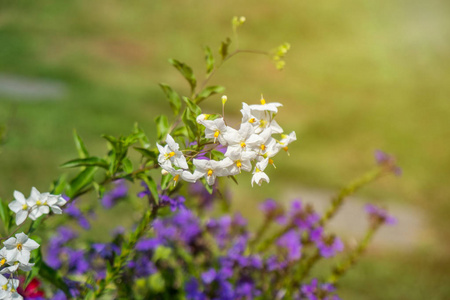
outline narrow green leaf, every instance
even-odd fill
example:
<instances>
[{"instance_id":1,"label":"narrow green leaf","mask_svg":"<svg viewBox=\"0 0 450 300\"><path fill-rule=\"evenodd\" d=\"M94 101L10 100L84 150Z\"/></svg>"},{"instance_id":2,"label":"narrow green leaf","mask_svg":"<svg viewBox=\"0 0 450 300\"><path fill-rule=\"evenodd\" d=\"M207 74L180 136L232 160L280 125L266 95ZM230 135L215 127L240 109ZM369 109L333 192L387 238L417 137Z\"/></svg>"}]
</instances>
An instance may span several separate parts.
<instances>
[{"instance_id":1,"label":"narrow green leaf","mask_svg":"<svg viewBox=\"0 0 450 300\"><path fill-rule=\"evenodd\" d=\"M140 153L145 157L152 161L156 161L158 156L158 155L154 150L150 150L145 148L137 147L133 147L134 149Z\"/></svg>"},{"instance_id":2,"label":"narrow green leaf","mask_svg":"<svg viewBox=\"0 0 450 300\"><path fill-rule=\"evenodd\" d=\"M1 200L0 201L0 217L4 225L6 230L9 230L9 226L11 222L12 217L11 212L12 212L9 208L7 203L5 201Z\"/></svg>"},{"instance_id":3,"label":"narrow green leaf","mask_svg":"<svg viewBox=\"0 0 450 300\"><path fill-rule=\"evenodd\" d=\"M106 139L111 145L114 149L117 147L118 141L115 137L108 135L102 135L102 137Z\"/></svg>"},{"instance_id":4,"label":"narrow green leaf","mask_svg":"<svg viewBox=\"0 0 450 300\"><path fill-rule=\"evenodd\" d=\"M185 110L182 116L182 120L186 126L188 133L188 135L191 140L195 140L197 137L198 129L198 125L196 121L196 117L189 109L185 109Z\"/></svg>"},{"instance_id":5,"label":"narrow green leaf","mask_svg":"<svg viewBox=\"0 0 450 300\"><path fill-rule=\"evenodd\" d=\"M124 172L129 173L133 172L133 167L132 163L130 159L126 157L122 161L122 165Z\"/></svg>"},{"instance_id":6,"label":"narrow green leaf","mask_svg":"<svg viewBox=\"0 0 450 300\"><path fill-rule=\"evenodd\" d=\"M168 132L169 128L169 125L167 117L164 115L159 115L155 120L157 128L157 136L159 140L161 140L165 137Z\"/></svg>"},{"instance_id":7,"label":"narrow green leaf","mask_svg":"<svg viewBox=\"0 0 450 300\"><path fill-rule=\"evenodd\" d=\"M184 97L184 96L182 97L184 101L188 107L194 114L196 116L200 115L202 111L200 107L190 99L188 97Z\"/></svg>"},{"instance_id":8,"label":"narrow green leaf","mask_svg":"<svg viewBox=\"0 0 450 300\"><path fill-rule=\"evenodd\" d=\"M209 75L212 71L214 68L215 61L213 55L212 51L211 51L210 47L206 46L205 48L205 52L206 70L206 74Z\"/></svg>"},{"instance_id":9,"label":"narrow green leaf","mask_svg":"<svg viewBox=\"0 0 450 300\"><path fill-rule=\"evenodd\" d=\"M50 190L52 194L62 194L67 184L66 178L67 176L67 174L62 174L59 178L54 181L53 182L51 186Z\"/></svg>"},{"instance_id":10,"label":"narrow green leaf","mask_svg":"<svg viewBox=\"0 0 450 300\"><path fill-rule=\"evenodd\" d=\"M136 133L141 133L139 140L141 144L142 147L150 147L150 142L148 138L144 132L139 126L137 122L134 124L134 128L133 132Z\"/></svg>"},{"instance_id":11,"label":"narrow green leaf","mask_svg":"<svg viewBox=\"0 0 450 300\"><path fill-rule=\"evenodd\" d=\"M194 90L196 86L196 79L193 73L192 68L185 64L180 62L177 60L173 59L169 59L169 63L173 65L182 75L189 83L191 88L191 91L195 91Z\"/></svg>"},{"instance_id":12,"label":"narrow green leaf","mask_svg":"<svg viewBox=\"0 0 450 300\"><path fill-rule=\"evenodd\" d=\"M139 178L143 180L145 182L149 189L152 195L155 200L155 204L158 205L159 203L159 196L157 187L156 183L153 179L153 178L142 173L139 176Z\"/></svg>"},{"instance_id":13,"label":"narrow green leaf","mask_svg":"<svg viewBox=\"0 0 450 300\"><path fill-rule=\"evenodd\" d=\"M209 86L200 92L195 100L195 103L199 103L205 99L215 94L221 94L225 91L225 87L221 86Z\"/></svg>"},{"instance_id":14,"label":"narrow green leaf","mask_svg":"<svg viewBox=\"0 0 450 300\"><path fill-rule=\"evenodd\" d=\"M168 174L164 175L163 175L161 179L161 189L164 190L166 189L171 181L172 177L172 175Z\"/></svg>"},{"instance_id":15,"label":"narrow green leaf","mask_svg":"<svg viewBox=\"0 0 450 300\"><path fill-rule=\"evenodd\" d=\"M159 84L166 96L169 101L171 107L175 115L177 115L179 112L181 105L181 99L178 93L174 91L171 87L165 84L161 83Z\"/></svg>"},{"instance_id":16,"label":"narrow green leaf","mask_svg":"<svg viewBox=\"0 0 450 300\"><path fill-rule=\"evenodd\" d=\"M97 167L88 167L77 175L69 184L67 191L67 196L70 198L83 188L92 182L94 178L94 176L97 170Z\"/></svg>"},{"instance_id":17,"label":"narrow green leaf","mask_svg":"<svg viewBox=\"0 0 450 300\"><path fill-rule=\"evenodd\" d=\"M222 42L219 48L219 52L221 56L222 60L224 60L228 55L229 51L229 47L231 43L231 39L227 37L225 41Z\"/></svg>"},{"instance_id":18,"label":"narrow green leaf","mask_svg":"<svg viewBox=\"0 0 450 300\"><path fill-rule=\"evenodd\" d=\"M105 160L97 157L88 157L90 158L77 159L71 160L61 165L60 167L66 168L70 168L84 166L96 166L108 169L109 165Z\"/></svg>"},{"instance_id":19,"label":"narrow green leaf","mask_svg":"<svg viewBox=\"0 0 450 300\"><path fill-rule=\"evenodd\" d=\"M75 144L80 158L85 158L89 157L89 154L86 148L84 143L80 137L77 133L75 129L73 132Z\"/></svg>"}]
</instances>

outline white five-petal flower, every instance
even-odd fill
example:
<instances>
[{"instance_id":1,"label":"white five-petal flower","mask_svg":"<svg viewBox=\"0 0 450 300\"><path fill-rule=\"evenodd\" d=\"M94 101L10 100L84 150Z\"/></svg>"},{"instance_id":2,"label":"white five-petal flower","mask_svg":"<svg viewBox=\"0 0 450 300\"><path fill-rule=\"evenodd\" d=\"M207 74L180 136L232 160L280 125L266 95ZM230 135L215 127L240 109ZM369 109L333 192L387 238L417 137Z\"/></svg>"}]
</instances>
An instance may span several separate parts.
<instances>
[{"instance_id":1,"label":"white five-petal flower","mask_svg":"<svg viewBox=\"0 0 450 300\"><path fill-rule=\"evenodd\" d=\"M168 134L166 140L167 143L164 147L158 144L157 145L158 149L160 153L158 160L159 164L161 165L168 161L172 162L175 166L184 169L188 169L188 166L185 158L183 154L179 149L179 144L175 142L173 138Z\"/></svg>"},{"instance_id":2,"label":"white five-petal flower","mask_svg":"<svg viewBox=\"0 0 450 300\"><path fill-rule=\"evenodd\" d=\"M233 161L227 157L220 161L210 160L206 160L194 159L193 162L196 168L195 173L194 171L194 176L201 176L199 177L205 176L206 180L209 185L213 185L217 176L226 176L231 175L229 167L233 165Z\"/></svg>"},{"instance_id":3,"label":"white five-petal flower","mask_svg":"<svg viewBox=\"0 0 450 300\"><path fill-rule=\"evenodd\" d=\"M15 191L14 192L14 196L15 200L10 203L9 203L8 207L15 213L16 213L16 225L19 225L25 221L29 213L30 207L32 206L30 203L24 196L21 192Z\"/></svg>"},{"instance_id":4,"label":"white five-petal flower","mask_svg":"<svg viewBox=\"0 0 450 300\"><path fill-rule=\"evenodd\" d=\"M30 251L38 248L39 244L35 241L31 239L24 233L19 233L5 241L3 243L6 249L6 256L8 263L18 261L23 264L28 264L30 259Z\"/></svg>"}]
</instances>

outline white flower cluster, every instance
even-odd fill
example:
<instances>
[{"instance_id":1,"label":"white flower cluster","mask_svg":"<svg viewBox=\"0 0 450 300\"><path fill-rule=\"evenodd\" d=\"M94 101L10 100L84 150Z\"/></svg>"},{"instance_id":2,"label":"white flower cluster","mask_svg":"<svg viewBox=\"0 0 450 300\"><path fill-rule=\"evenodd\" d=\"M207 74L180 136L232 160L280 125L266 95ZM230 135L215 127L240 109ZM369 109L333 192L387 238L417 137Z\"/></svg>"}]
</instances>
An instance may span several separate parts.
<instances>
[{"instance_id":1,"label":"white flower cluster","mask_svg":"<svg viewBox=\"0 0 450 300\"><path fill-rule=\"evenodd\" d=\"M37 249L40 245L35 241L29 238L26 234L22 232L15 235L15 237L10 237L2 243L4 247L0 250L0 300L19 299L24 299L17 291L19 284L19 279L14 278L19 269L26 272L30 272L35 263L30 263L31 251ZM27 200L22 193L14 190L14 196L15 200L8 204L9 208L16 214L16 224L20 226L29 216L31 220L35 220L44 214L48 214L51 210L56 214L62 214L61 206L67 203L60 195L52 195L48 193L40 193L37 189L33 187L30 196Z\"/></svg>"},{"instance_id":2,"label":"white flower cluster","mask_svg":"<svg viewBox=\"0 0 450 300\"><path fill-rule=\"evenodd\" d=\"M48 214L51 208L53 213L58 214L63 213L60 207L66 204L66 200L60 195L52 195L48 193L40 193L34 186L31 191L30 197L27 200L21 192L15 191L14 192L15 201L11 202L8 206L16 215L16 224L19 225L23 223L28 217L33 220L35 220L44 214Z\"/></svg>"},{"instance_id":3,"label":"white flower cluster","mask_svg":"<svg viewBox=\"0 0 450 300\"><path fill-rule=\"evenodd\" d=\"M30 263L30 252L36 249L40 246L37 242L31 239L25 234L22 232L10 238L3 242L4 247L0 251L0 299L24 299L17 291L17 288L19 284L19 280L14 278L13 275L17 273L18 269L26 272L30 271L34 263ZM9 274L6 277L2 274Z\"/></svg>"},{"instance_id":4,"label":"white flower cluster","mask_svg":"<svg viewBox=\"0 0 450 300\"><path fill-rule=\"evenodd\" d=\"M289 144L297 139L294 131L287 135L282 134L283 130L274 119L278 109L283 104L277 103L266 103L262 97L260 105L248 105L243 102L242 115L242 120L239 131L227 125L223 117L212 119L210 115L201 114L197 118L197 122L205 127L205 137L211 139L216 143L226 147L225 158L219 161L193 158L194 172L190 171L185 157L181 151L179 146L169 134L166 139L167 145L163 146L157 144L160 154L157 161L165 171L173 175L175 181L182 179L189 182L194 182L204 176L209 185L214 184L216 177L236 175L244 171L249 172L253 171L253 176L251 182L260 185L264 181L269 182L269 178L264 171L269 164L274 165L272 158L283 148L287 153ZM272 134L281 134L281 139L277 140Z\"/></svg>"}]
</instances>

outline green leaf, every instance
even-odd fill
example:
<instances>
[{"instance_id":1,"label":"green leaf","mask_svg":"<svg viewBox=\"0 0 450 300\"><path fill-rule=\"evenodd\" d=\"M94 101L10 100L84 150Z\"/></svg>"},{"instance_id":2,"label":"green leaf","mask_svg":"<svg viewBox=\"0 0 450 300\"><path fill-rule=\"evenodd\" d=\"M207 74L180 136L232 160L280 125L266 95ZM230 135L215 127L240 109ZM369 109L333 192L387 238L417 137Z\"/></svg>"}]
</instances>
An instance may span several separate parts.
<instances>
[{"instance_id":1,"label":"green leaf","mask_svg":"<svg viewBox=\"0 0 450 300\"><path fill-rule=\"evenodd\" d=\"M161 83L159 84L166 96L169 101L171 107L175 115L177 115L179 112L181 105L181 99L178 93L174 91L171 87L165 84Z\"/></svg>"},{"instance_id":2,"label":"green leaf","mask_svg":"<svg viewBox=\"0 0 450 300\"><path fill-rule=\"evenodd\" d=\"M148 138L145 134L143 130L139 127L138 123L136 122L134 125L133 133L139 133L140 135L139 140L141 144L142 147L150 147L150 142Z\"/></svg>"},{"instance_id":3,"label":"green leaf","mask_svg":"<svg viewBox=\"0 0 450 300\"><path fill-rule=\"evenodd\" d=\"M225 158L225 155L221 152L217 150L211 150L212 157L213 159L222 160Z\"/></svg>"},{"instance_id":4,"label":"green leaf","mask_svg":"<svg viewBox=\"0 0 450 300\"><path fill-rule=\"evenodd\" d=\"M180 62L177 60L173 59L169 59L169 63L173 65L182 75L189 83L191 88L191 91L195 91L194 90L196 86L196 79L193 73L192 68L185 64Z\"/></svg>"},{"instance_id":5,"label":"green leaf","mask_svg":"<svg viewBox=\"0 0 450 300\"><path fill-rule=\"evenodd\" d=\"M153 262L157 262L159 260L165 260L169 259L172 254L172 249L161 245L156 248L154 253L152 259Z\"/></svg>"},{"instance_id":6,"label":"green leaf","mask_svg":"<svg viewBox=\"0 0 450 300\"><path fill-rule=\"evenodd\" d=\"M165 288L165 281L161 273L158 272L153 274L149 277L149 286L152 291L157 292L163 292Z\"/></svg>"},{"instance_id":7,"label":"green leaf","mask_svg":"<svg viewBox=\"0 0 450 300\"><path fill-rule=\"evenodd\" d=\"M97 170L97 167L88 167L77 175L69 184L69 186L66 193L69 198L73 198L72 197L83 188L92 182L94 178L94 176Z\"/></svg>"},{"instance_id":8,"label":"green leaf","mask_svg":"<svg viewBox=\"0 0 450 300\"><path fill-rule=\"evenodd\" d=\"M164 115L159 115L155 120L157 128L157 136L159 140L161 140L165 137L169 130L169 125L167 117Z\"/></svg>"},{"instance_id":9,"label":"green leaf","mask_svg":"<svg viewBox=\"0 0 450 300\"><path fill-rule=\"evenodd\" d=\"M96 166L101 167L105 169L108 169L109 165L105 160L97 157L88 157L90 158L77 159L71 160L61 165L60 167L66 168L70 168L84 166Z\"/></svg>"},{"instance_id":10,"label":"green leaf","mask_svg":"<svg viewBox=\"0 0 450 300\"><path fill-rule=\"evenodd\" d=\"M122 165L124 172L129 173L133 172L133 165L130 159L126 157L122 161Z\"/></svg>"},{"instance_id":11,"label":"green leaf","mask_svg":"<svg viewBox=\"0 0 450 300\"><path fill-rule=\"evenodd\" d=\"M185 110L182 116L182 120L186 126L190 140L196 140L198 133L198 125L196 121L196 115L193 114L189 109L185 109Z\"/></svg>"},{"instance_id":12,"label":"green leaf","mask_svg":"<svg viewBox=\"0 0 450 300\"><path fill-rule=\"evenodd\" d=\"M206 69L206 73L207 75L211 73L214 68L215 61L213 55L212 51L211 51L210 47L206 46L205 49L205 53Z\"/></svg>"},{"instance_id":13,"label":"green leaf","mask_svg":"<svg viewBox=\"0 0 450 300\"><path fill-rule=\"evenodd\" d=\"M137 147L133 147L134 149L140 153L145 157L152 161L156 161L158 156L158 153L153 150L150 150L145 148Z\"/></svg>"},{"instance_id":14,"label":"green leaf","mask_svg":"<svg viewBox=\"0 0 450 300\"><path fill-rule=\"evenodd\" d=\"M67 176L67 174L62 174L59 178L54 181L53 182L51 186L50 190L52 194L62 194L67 184L66 178Z\"/></svg>"},{"instance_id":15,"label":"green leaf","mask_svg":"<svg viewBox=\"0 0 450 300\"><path fill-rule=\"evenodd\" d=\"M75 144L80 158L85 158L89 157L89 154L86 148L84 143L80 137L77 133L75 129L73 132Z\"/></svg>"},{"instance_id":16,"label":"green leaf","mask_svg":"<svg viewBox=\"0 0 450 300\"><path fill-rule=\"evenodd\" d=\"M172 175L168 174L164 175L163 175L161 179L161 189L164 190L166 189L171 181L172 177Z\"/></svg>"},{"instance_id":17,"label":"green leaf","mask_svg":"<svg viewBox=\"0 0 450 300\"><path fill-rule=\"evenodd\" d=\"M195 103L199 103L205 99L215 94L221 94L225 91L225 87L221 86L209 86L200 92L195 100Z\"/></svg>"},{"instance_id":18,"label":"green leaf","mask_svg":"<svg viewBox=\"0 0 450 300\"><path fill-rule=\"evenodd\" d=\"M187 106L195 115L196 116L200 115L202 112L200 107L190 99L187 97L183 97L183 99L185 102Z\"/></svg>"},{"instance_id":19,"label":"green leaf","mask_svg":"<svg viewBox=\"0 0 450 300\"><path fill-rule=\"evenodd\" d=\"M2 200L0 200L0 217L7 231L9 230L9 226L12 218L11 211L9 208L7 203Z\"/></svg>"},{"instance_id":20,"label":"green leaf","mask_svg":"<svg viewBox=\"0 0 450 300\"><path fill-rule=\"evenodd\" d=\"M149 189L155 201L155 204L158 205L159 203L159 195L156 183L153 179L153 178L145 174L141 173L140 175L139 173L139 178L145 182Z\"/></svg>"},{"instance_id":21,"label":"green leaf","mask_svg":"<svg viewBox=\"0 0 450 300\"><path fill-rule=\"evenodd\" d=\"M220 47L219 48L219 52L221 56L222 60L223 60L228 56L229 48L229 47L231 43L231 39L227 37L225 41L222 42Z\"/></svg>"}]
</instances>

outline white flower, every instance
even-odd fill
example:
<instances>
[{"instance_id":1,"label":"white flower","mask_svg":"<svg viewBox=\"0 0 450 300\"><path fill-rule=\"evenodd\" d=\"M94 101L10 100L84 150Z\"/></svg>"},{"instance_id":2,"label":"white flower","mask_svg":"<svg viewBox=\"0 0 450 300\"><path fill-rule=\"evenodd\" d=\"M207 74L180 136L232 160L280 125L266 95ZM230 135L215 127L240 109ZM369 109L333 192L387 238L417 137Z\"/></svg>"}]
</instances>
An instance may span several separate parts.
<instances>
[{"instance_id":1,"label":"white flower","mask_svg":"<svg viewBox=\"0 0 450 300\"><path fill-rule=\"evenodd\" d=\"M277 107L283 106L282 105L282 104L277 102L267 103L263 97L262 96L260 102L262 103L259 105L250 105L249 108L256 111L269 111L275 113L279 112L278 111Z\"/></svg>"},{"instance_id":2,"label":"white flower","mask_svg":"<svg viewBox=\"0 0 450 300\"><path fill-rule=\"evenodd\" d=\"M272 111L262 110L253 110L245 103L243 103L243 109L240 110L243 116L242 123L246 123L247 122L253 125L254 129L255 129L255 133L259 133L266 129L270 129L274 133L282 133L283 129L281 127L274 119L274 114Z\"/></svg>"},{"instance_id":3,"label":"white flower","mask_svg":"<svg viewBox=\"0 0 450 300\"><path fill-rule=\"evenodd\" d=\"M268 184L270 181L270 180L266 173L264 173L264 171L268 164L268 159L265 159L260 162L256 163L255 169L253 172L253 176L251 182L253 188L253 183L255 183L259 185L261 185L263 181L267 182Z\"/></svg>"},{"instance_id":4,"label":"white flower","mask_svg":"<svg viewBox=\"0 0 450 300\"><path fill-rule=\"evenodd\" d=\"M202 174L195 173L194 171L194 174L186 170L180 169L176 169L171 166L170 162L165 162L167 163L161 164L162 169L166 171L172 175L175 182L176 183L178 182L180 178L187 182L194 183L201 177L202 177Z\"/></svg>"},{"instance_id":5,"label":"white flower","mask_svg":"<svg viewBox=\"0 0 450 300\"><path fill-rule=\"evenodd\" d=\"M241 173L241 170L248 172L250 172L252 168L252 166L251 161L255 159L257 156L257 152L244 150L245 151L239 152L233 152L228 154L231 156L227 156L234 162L230 168L230 172L233 176L234 175Z\"/></svg>"},{"instance_id":6,"label":"white flower","mask_svg":"<svg viewBox=\"0 0 450 300\"><path fill-rule=\"evenodd\" d=\"M28 215L31 206L30 202L26 199L22 193L17 191L14 191L14 196L15 200L10 203L9 203L8 207L15 213L16 213L16 224L19 225L23 223L26 219Z\"/></svg>"},{"instance_id":7,"label":"white flower","mask_svg":"<svg viewBox=\"0 0 450 300\"><path fill-rule=\"evenodd\" d=\"M193 159L193 163L197 169L195 171L193 176L201 176L199 177L205 176L206 180L209 185L213 185L217 176L226 176L231 175L230 171L228 168L234 163L230 158L226 157L226 158L220 161L211 160L207 160Z\"/></svg>"},{"instance_id":8,"label":"white flower","mask_svg":"<svg viewBox=\"0 0 450 300\"><path fill-rule=\"evenodd\" d=\"M48 193L42 193L42 194L34 187L32 187L31 194L29 198L28 199L28 203L29 201L31 207L29 215L30 219L35 220L44 214L48 214L50 210L48 205L48 201L51 195Z\"/></svg>"},{"instance_id":9,"label":"white flower","mask_svg":"<svg viewBox=\"0 0 450 300\"><path fill-rule=\"evenodd\" d=\"M161 145L157 144L158 149L160 153L159 158L158 156L158 161L160 165L164 163L169 160L174 163L175 166L180 168L187 169L188 169L188 166L185 158L182 152L180 151L179 150L179 146L169 134L168 133L166 140L167 144L163 148Z\"/></svg>"},{"instance_id":10,"label":"white flower","mask_svg":"<svg viewBox=\"0 0 450 300\"><path fill-rule=\"evenodd\" d=\"M288 145L292 142L297 140L295 132L294 131L287 135L282 135L282 139L278 142L282 149L286 151L288 154L289 155L288 149Z\"/></svg>"},{"instance_id":11,"label":"white flower","mask_svg":"<svg viewBox=\"0 0 450 300\"><path fill-rule=\"evenodd\" d=\"M10 278L11 279L6 279L5 283L4 280L0 278L0 285L1 283L0 292L0 299L9 300L22 300L23 298L21 295L17 293L17 289L19 285L19 280Z\"/></svg>"},{"instance_id":12,"label":"white flower","mask_svg":"<svg viewBox=\"0 0 450 300\"><path fill-rule=\"evenodd\" d=\"M262 137L254 133L254 130L251 124L247 123L242 123L239 131L230 132L226 132L225 137L229 145L225 154L225 156L230 156L228 157L240 155L244 151L258 151L260 146L264 141Z\"/></svg>"},{"instance_id":13,"label":"white flower","mask_svg":"<svg viewBox=\"0 0 450 300\"><path fill-rule=\"evenodd\" d=\"M47 201L47 205L49 206L53 213L58 214L62 214L62 210L60 207L65 205L68 202L60 195L48 195Z\"/></svg>"},{"instance_id":14,"label":"white flower","mask_svg":"<svg viewBox=\"0 0 450 300\"><path fill-rule=\"evenodd\" d=\"M224 136L230 127L226 126L226 125L223 118L218 118L214 120L209 120L201 118L197 118L197 122L205 126L205 137L208 138L214 139L215 143L217 139L221 145L227 145L227 142Z\"/></svg>"},{"instance_id":15,"label":"white flower","mask_svg":"<svg viewBox=\"0 0 450 300\"><path fill-rule=\"evenodd\" d=\"M40 245L33 240L27 237L27 235L23 233L15 234L15 238L12 237L5 241L3 243L6 249L6 255L8 263L18 261L23 264L28 264L30 257L30 251L38 248Z\"/></svg>"},{"instance_id":16,"label":"white flower","mask_svg":"<svg viewBox=\"0 0 450 300\"><path fill-rule=\"evenodd\" d=\"M19 269L25 272L28 272L32 270L32 267L36 264L32 263L24 264L17 261L15 262L10 264L10 266L8 266L0 270L0 274L11 273L11 274L15 272Z\"/></svg>"}]
</instances>

